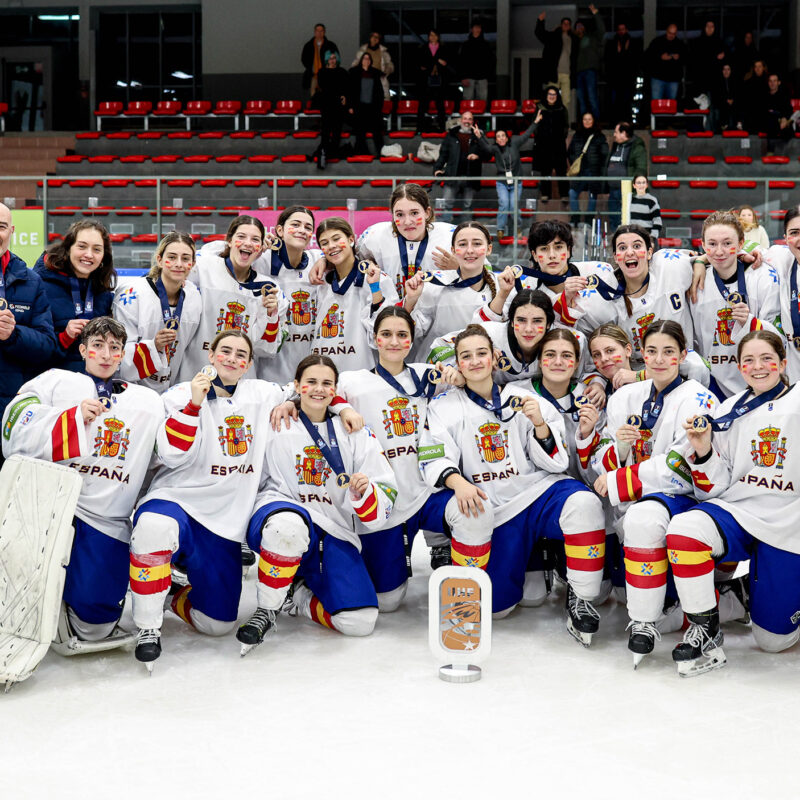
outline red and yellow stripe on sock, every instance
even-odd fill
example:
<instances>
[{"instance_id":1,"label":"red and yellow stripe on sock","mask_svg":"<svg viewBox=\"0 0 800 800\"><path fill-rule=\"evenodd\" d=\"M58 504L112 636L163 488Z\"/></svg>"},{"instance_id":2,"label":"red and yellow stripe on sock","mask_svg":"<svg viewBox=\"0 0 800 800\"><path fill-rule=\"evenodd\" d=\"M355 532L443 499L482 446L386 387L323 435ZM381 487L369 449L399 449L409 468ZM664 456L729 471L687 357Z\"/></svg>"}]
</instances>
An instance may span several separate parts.
<instances>
[{"instance_id":1,"label":"red and yellow stripe on sock","mask_svg":"<svg viewBox=\"0 0 800 800\"><path fill-rule=\"evenodd\" d=\"M589 465L592 454L598 446L601 440L599 434L596 431L590 443L585 447L578 447L577 452L579 459L582 468L587 469Z\"/></svg>"},{"instance_id":2,"label":"red and yellow stripe on sock","mask_svg":"<svg viewBox=\"0 0 800 800\"><path fill-rule=\"evenodd\" d=\"M133 359L133 363L136 368L141 379L146 378L156 373L157 369L149 350L148 346L142 343L138 343L135 348Z\"/></svg>"},{"instance_id":3,"label":"red and yellow stripe on sock","mask_svg":"<svg viewBox=\"0 0 800 800\"><path fill-rule=\"evenodd\" d=\"M673 573L676 578L689 578L698 577L714 572L714 563L710 546L704 543L689 537L675 534L667 534L667 548L669 561L672 567Z\"/></svg>"},{"instance_id":4,"label":"red and yellow stripe on sock","mask_svg":"<svg viewBox=\"0 0 800 800\"><path fill-rule=\"evenodd\" d=\"M271 588L278 589L284 588L290 585L300 564L301 558L289 558L261 548L260 553L258 576L259 582Z\"/></svg>"},{"instance_id":5,"label":"red and yellow stripe on sock","mask_svg":"<svg viewBox=\"0 0 800 800\"><path fill-rule=\"evenodd\" d=\"M80 442L76 419L77 408L73 407L62 413L56 421L51 434L53 461L57 462L66 460L80 456Z\"/></svg>"},{"instance_id":6,"label":"red and yellow stripe on sock","mask_svg":"<svg viewBox=\"0 0 800 800\"><path fill-rule=\"evenodd\" d=\"M174 613L190 626L194 627L191 617L192 604L188 597L192 585L186 585L179 590L173 597L171 603L171 607Z\"/></svg>"},{"instance_id":7,"label":"red and yellow stripe on sock","mask_svg":"<svg viewBox=\"0 0 800 800\"><path fill-rule=\"evenodd\" d=\"M626 581L629 586L641 589L650 589L659 588L666 585L668 564L666 548L642 548L624 547L625 559L624 557Z\"/></svg>"},{"instance_id":8,"label":"red and yellow stripe on sock","mask_svg":"<svg viewBox=\"0 0 800 800\"><path fill-rule=\"evenodd\" d=\"M596 530L574 534L564 534L564 538L567 568L576 570L593 572L603 569L604 563L606 540L605 530Z\"/></svg>"},{"instance_id":9,"label":"red and yellow stripe on sock","mask_svg":"<svg viewBox=\"0 0 800 800\"><path fill-rule=\"evenodd\" d=\"M170 563L172 551L167 550L152 553L138 554L130 553L130 566L129 570L131 591L137 594L144 595L155 594L169 589L171 584L171 572Z\"/></svg>"},{"instance_id":10,"label":"red and yellow stripe on sock","mask_svg":"<svg viewBox=\"0 0 800 800\"><path fill-rule=\"evenodd\" d=\"M640 465L638 464L632 466L621 468L614 471L613 479L616 481L617 490L620 502L633 501L640 499L642 494L642 483L638 476L638 470Z\"/></svg>"},{"instance_id":11,"label":"red and yellow stripe on sock","mask_svg":"<svg viewBox=\"0 0 800 800\"><path fill-rule=\"evenodd\" d=\"M335 630L331 616L324 608L322 604L316 596L312 596L309 607L310 618L315 622L330 629Z\"/></svg>"},{"instance_id":12,"label":"red and yellow stripe on sock","mask_svg":"<svg viewBox=\"0 0 800 800\"><path fill-rule=\"evenodd\" d=\"M370 489L367 495L363 499L363 504L359 507L355 508L355 512L362 522L370 522L377 519L378 501L374 487L370 484Z\"/></svg>"},{"instance_id":13,"label":"red and yellow stripe on sock","mask_svg":"<svg viewBox=\"0 0 800 800\"><path fill-rule=\"evenodd\" d=\"M453 564L459 566L473 567L485 570L490 557L491 547L491 541L478 545L473 546L464 544L452 537L451 544L451 555Z\"/></svg>"}]
</instances>

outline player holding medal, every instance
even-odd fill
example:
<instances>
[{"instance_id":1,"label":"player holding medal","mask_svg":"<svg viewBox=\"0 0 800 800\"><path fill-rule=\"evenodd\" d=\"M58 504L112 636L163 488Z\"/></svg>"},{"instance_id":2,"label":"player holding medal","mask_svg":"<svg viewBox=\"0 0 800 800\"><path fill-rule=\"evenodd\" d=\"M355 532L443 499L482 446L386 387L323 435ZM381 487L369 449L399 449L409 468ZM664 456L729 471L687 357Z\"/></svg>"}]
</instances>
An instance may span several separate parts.
<instances>
[{"instance_id":1,"label":"player holding medal","mask_svg":"<svg viewBox=\"0 0 800 800\"><path fill-rule=\"evenodd\" d=\"M139 383L162 393L175 383L186 346L198 329L202 305L198 288L186 279L195 264L195 247L193 238L184 232L172 231L163 237L154 254L151 269L147 276L134 278L118 286L114 297L113 314L125 327L128 338L120 372L122 378Z\"/></svg>"},{"instance_id":2,"label":"player holding medal","mask_svg":"<svg viewBox=\"0 0 800 800\"><path fill-rule=\"evenodd\" d=\"M396 478L375 437L367 427L349 435L341 420L331 415L329 408L336 395L338 372L330 357L310 354L298 364L294 385L300 399L300 422L270 434L260 474L261 483L246 538L252 550L260 553L257 594L258 609L237 633L244 654L263 641L265 634L272 629L294 580L290 611L348 635L363 636L372 633L378 613L378 599L360 553L359 532L379 530L390 514L397 494Z\"/></svg>"},{"instance_id":3,"label":"player holding medal","mask_svg":"<svg viewBox=\"0 0 800 800\"><path fill-rule=\"evenodd\" d=\"M793 646L800 637L797 609L800 605L800 546L793 523L799 506L800 474L792 448L798 423L796 388L786 380L786 354L781 337L770 331L758 331L745 334L737 348L739 368L748 388L727 400L711 415L688 417L685 422L694 492L700 503L688 512L674 517L668 528L666 543L678 593L690 624L681 643L672 651L680 675L695 675L724 665L726 658L721 648L720 611L714 585L714 562L750 561L750 609L753 635L760 649L775 653Z\"/></svg>"}]
</instances>

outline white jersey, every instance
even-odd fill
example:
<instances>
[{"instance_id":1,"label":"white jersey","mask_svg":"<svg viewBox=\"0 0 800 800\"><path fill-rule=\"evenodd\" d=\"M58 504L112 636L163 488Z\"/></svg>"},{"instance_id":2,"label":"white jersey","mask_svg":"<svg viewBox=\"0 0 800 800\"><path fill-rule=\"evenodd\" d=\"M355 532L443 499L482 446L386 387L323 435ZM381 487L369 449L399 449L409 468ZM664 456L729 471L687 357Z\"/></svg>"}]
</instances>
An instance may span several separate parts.
<instances>
[{"instance_id":1,"label":"white jersey","mask_svg":"<svg viewBox=\"0 0 800 800\"><path fill-rule=\"evenodd\" d=\"M800 297L792 298L791 280L793 267L796 262L789 248L784 245L773 245L766 252L764 258L777 272L779 281L780 311L780 328L785 337L785 346L787 357L787 375L792 384L800 379L800 338L795 345L795 337L800 337L800 329L796 331L792 319L791 307L793 302L800 311ZM800 286L800 268L796 274L796 282ZM755 271L761 272L763 266Z\"/></svg>"},{"instance_id":2,"label":"white jersey","mask_svg":"<svg viewBox=\"0 0 800 800\"><path fill-rule=\"evenodd\" d=\"M776 267L766 264L757 270L745 269L744 274L747 302L751 312L744 326L731 320L731 304L724 298L717 285L712 266L707 268L703 290L699 291L697 303L691 306L696 350L703 355L709 364L712 375L723 392L728 396L746 389L746 385L737 367L736 355L738 343L745 334L753 330L766 329L777 333L776 324L780 325L780 291ZM738 292L738 283L735 275L732 282L725 284L728 292Z\"/></svg>"},{"instance_id":3,"label":"white jersey","mask_svg":"<svg viewBox=\"0 0 800 800\"><path fill-rule=\"evenodd\" d=\"M81 406L83 399L98 399L95 381L86 374L56 369L51 369L23 385L19 393L6 408L3 421L3 453L7 457L15 453L63 464L77 470L83 481L75 515L94 528L117 540L129 543L131 532L130 518L153 458L157 432L163 423L164 409L159 395L143 386L115 381L111 408L91 422L84 422Z\"/></svg>"},{"instance_id":4,"label":"white jersey","mask_svg":"<svg viewBox=\"0 0 800 800\"><path fill-rule=\"evenodd\" d=\"M800 390L794 385L787 393L735 419L728 431L713 431L711 452L708 459L698 465L693 453L690 459L695 495L701 501L707 500L729 512L744 529L758 539L774 547L800 555L800 444L800 417L797 412L800 395ZM723 402L712 416L720 417L731 411L738 400L747 394L743 392Z\"/></svg>"},{"instance_id":5,"label":"white jersey","mask_svg":"<svg viewBox=\"0 0 800 800\"><path fill-rule=\"evenodd\" d=\"M162 396L166 412L158 431L157 450L162 466L157 470L146 496L140 504L153 499L171 501L181 506L189 516L217 535L233 541L243 541L259 485L265 445L270 428L269 415L272 408L288 398L291 391L261 380L240 380L232 396L204 400L198 412L191 404L190 383L179 383Z\"/></svg>"},{"instance_id":6,"label":"white jersey","mask_svg":"<svg viewBox=\"0 0 800 800\"><path fill-rule=\"evenodd\" d=\"M399 392L373 371L359 370L341 374L337 385L338 393L364 417L367 425L373 431L392 467L400 491L387 526L396 526L406 521L424 505L431 491L423 479L419 467L418 456L419 440L427 418L428 398L424 395L413 398L415 388L410 370L423 380L431 367L423 364L411 364L394 379L406 392Z\"/></svg>"},{"instance_id":7,"label":"white jersey","mask_svg":"<svg viewBox=\"0 0 800 800\"><path fill-rule=\"evenodd\" d=\"M405 280L418 271L432 271L436 269L433 259L433 255L439 247L451 251L453 224L441 222L435 222L423 242L413 242L395 234L391 220L372 225L362 232L357 241L356 246L357 259L368 259L374 261L391 278L400 299L404 297ZM401 250L405 252L407 266L404 270ZM420 250L424 253L420 259Z\"/></svg>"},{"instance_id":8,"label":"white jersey","mask_svg":"<svg viewBox=\"0 0 800 800\"><path fill-rule=\"evenodd\" d=\"M336 271L329 272L323 285L317 287L317 313L312 352L332 357L340 371L372 367L375 362L373 327L375 317L383 307L398 303L398 297L391 280L385 273L381 273L380 288L384 298L381 305L372 312L372 294L364 274L358 272L355 263L352 270L356 272L355 280L341 293L336 292L333 287ZM350 274L341 284L346 284Z\"/></svg>"},{"instance_id":9,"label":"white jersey","mask_svg":"<svg viewBox=\"0 0 800 800\"><path fill-rule=\"evenodd\" d=\"M154 340L157 333L165 327L165 321L159 297L154 282L146 277L136 277L116 289L112 310L115 319L125 326L127 336L124 357L119 370L120 376L125 380L139 383L161 394L175 383L188 344L194 336L200 322L202 304L199 291L193 283L187 281L183 289L183 302L176 340L160 351L156 348Z\"/></svg>"},{"instance_id":10,"label":"white jersey","mask_svg":"<svg viewBox=\"0 0 800 800\"><path fill-rule=\"evenodd\" d=\"M494 523L498 527L529 506L554 483L564 477L569 458L564 439L564 426L559 412L544 399L538 398L543 418L550 428L555 446L551 452L545 452L541 443L536 440L532 423L520 412L513 414L507 407L503 412L504 421L469 398L463 389L452 389L435 398L428 406L428 427L423 432L419 452L420 465L427 484L434 488L446 469L455 468L469 481L485 491L494 512ZM531 392L507 385L501 389L501 398L504 402L513 395L528 396Z\"/></svg>"},{"instance_id":11,"label":"white jersey","mask_svg":"<svg viewBox=\"0 0 800 800\"><path fill-rule=\"evenodd\" d=\"M397 493L395 476L375 437L367 427L349 435L338 418L330 417L345 474L364 473L370 480L370 486L363 496L355 497L349 488L340 488L337 483L337 475L302 423L293 421L290 428L270 433L264 461L262 482L256 504L257 509L271 502L289 502L302 506L309 514L314 524L324 531L361 549L360 534L382 529L390 515ZM326 445L330 445L326 422L313 426Z\"/></svg>"},{"instance_id":12,"label":"white jersey","mask_svg":"<svg viewBox=\"0 0 800 800\"><path fill-rule=\"evenodd\" d=\"M179 380L190 381L208 362L208 353L211 343L218 333L229 330L241 330L249 336L254 346L254 360L275 355L281 342L281 328L287 305L285 297L281 295L277 315L269 316L260 296L251 289L244 288L229 272L223 259L213 255L204 255L202 251L189 275L189 280L195 283L200 292L202 307L199 325L194 336L187 346L179 374ZM246 374L248 378L255 377L255 367L251 367ZM257 280L270 280L267 275L255 273Z\"/></svg>"},{"instance_id":13,"label":"white jersey","mask_svg":"<svg viewBox=\"0 0 800 800\"><path fill-rule=\"evenodd\" d=\"M652 430L641 428L642 437L634 443L625 459L620 458L618 446L615 439L618 428L627 423L630 415L643 416L643 406L650 396L652 380L623 385L613 393L607 403L605 429L592 457L592 463L597 472L608 472L608 498L613 507L641 499L645 495L661 492L673 495L692 494L691 474L685 458L687 441L683 423L690 417L711 412L716 406L716 399L701 383L687 379L664 397L662 409Z\"/></svg>"}]
</instances>

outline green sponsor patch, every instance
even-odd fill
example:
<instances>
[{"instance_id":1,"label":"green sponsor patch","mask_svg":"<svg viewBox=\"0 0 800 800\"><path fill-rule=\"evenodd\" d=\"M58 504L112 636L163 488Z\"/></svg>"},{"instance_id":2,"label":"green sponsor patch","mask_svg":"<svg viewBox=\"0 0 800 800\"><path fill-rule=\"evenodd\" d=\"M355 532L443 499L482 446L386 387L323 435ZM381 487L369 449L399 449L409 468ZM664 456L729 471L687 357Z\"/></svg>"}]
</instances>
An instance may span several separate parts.
<instances>
[{"instance_id":1,"label":"green sponsor patch","mask_svg":"<svg viewBox=\"0 0 800 800\"><path fill-rule=\"evenodd\" d=\"M26 408L31 405L36 404L40 404L40 400L36 397L27 397L12 405L7 421L3 429L3 436L6 440L10 439L11 433L13 428Z\"/></svg>"},{"instance_id":2,"label":"green sponsor patch","mask_svg":"<svg viewBox=\"0 0 800 800\"><path fill-rule=\"evenodd\" d=\"M428 446L418 448L418 461L422 462L423 461L432 460L437 458L441 458L445 456L445 449L443 444Z\"/></svg>"},{"instance_id":3,"label":"green sponsor patch","mask_svg":"<svg viewBox=\"0 0 800 800\"><path fill-rule=\"evenodd\" d=\"M397 495L397 491L391 487L387 485L380 482L376 482L377 487L386 495L393 505L395 503Z\"/></svg>"},{"instance_id":4,"label":"green sponsor patch","mask_svg":"<svg viewBox=\"0 0 800 800\"><path fill-rule=\"evenodd\" d=\"M692 481L691 471L686 461L678 452L671 450L667 456L666 462L669 469L683 481L691 485Z\"/></svg>"},{"instance_id":5,"label":"green sponsor patch","mask_svg":"<svg viewBox=\"0 0 800 800\"><path fill-rule=\"evenodd\" d=\"M435 364L440 361L446 361L454 357L455 353L453 345L443 345L433 349L430 353L427 360L431 364Z\"/></svg>"}]
</instances>

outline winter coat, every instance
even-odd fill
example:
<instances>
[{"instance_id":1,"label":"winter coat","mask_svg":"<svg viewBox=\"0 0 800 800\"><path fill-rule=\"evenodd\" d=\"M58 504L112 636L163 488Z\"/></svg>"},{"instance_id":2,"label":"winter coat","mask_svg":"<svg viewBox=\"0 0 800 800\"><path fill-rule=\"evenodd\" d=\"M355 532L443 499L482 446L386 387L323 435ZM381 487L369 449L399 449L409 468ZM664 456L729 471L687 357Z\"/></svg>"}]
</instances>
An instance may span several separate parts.
<instances>
[{"instance_id":1,"label":"winter coat","mask_svg":"<svg viewBox=\"0 0 800 800\"><path fill-rule=\"evenodd\" d=\"M348 100L348 107L356 109L362 106L361 99L361 83L364 73L359 65L348 70L349 85ZM372 89L370 102L364 105L368 106L371 113L375 112L380 113L383 105L384 98L380 70L370 67L367 73L372 79Z\"/></svg>"},{"instance_id":2,"label":"winter coat","mask_svg":"<svg viewBox=\"0 0 800 800\"><path fill-rule=\"evenodd\" d=\"M465 79L482 80L491 78L494 73L495 65L495 56L494 52L482 34L477 37L470 36L461 44L458 62L460 77Z\"/></svg>"},{"instance_id":3,"label":"winter coat","mask_svg":"<svg viewBox=\"0 0 800 800\"><path fill-rule=\"evenodd\" d=\"M520 158L520 150L536 130L539 125L533 120L528 128L520 134L511 137L505 147L501 147L497 144L496 140L492 142L483 136L478 141L480 149L486 158L494 157L497 176L504 176L507 169L515 176L523 176Z\"/></svg>"},{"instance_id":4,"label":"winter coat","mask_svg":"<svg viewBox=\"0 0 800 800\"><path fill-rule=\"evenodd\" d=\"M603 48L603 42L606 30L603 18L598 13L593 15L585 24L585 34L581 37L576 37L573 43L573 50L577 49L576 71L593 70L599 71L601 67Z\"/></svg>"},{"instance_id":5,"label":"winter coat","mask_svg":"<svg viewBox=\"0 0 800 800\"><path fill-rule=\"evenodd\" d=\"M638 135L634 135L631 139L624 143L619 144L615 142L612 145L606 163L606 175L610 174L608 166L612 159L619 149L627 145L631 146L625 162L625 175L632 177L638 174L647 174L647 155L645 143Z\"/></svg>"},{"instance_id":6,"label":"winter coat","mask_svg":"<svg viewBox=\"0 0 800 800\"><path fill-rule=\"evenodd\" d=\"M308 42L306 42L301 53L301 60L304 70L302 81L302 88L310 88L311 82L314 73L313 72L315 45L315 40L313 36ZM325 67L325 52L339 52L337 45L333 42L324 37L320 51L321 66L320 71Z\"/></svg>"},{"instance_id":7,"label":"winter coat","mask_svg":"<svg viewBox=\"0 0 800 800\"><path fill-rule=\"evenodd\" d=\"M323 67L317 74L319 90L315 97L316 103L322 113L337 114L344 115L349 102L350 78L347 71L341 67L331 68ZM341 96L345 96L345 105L341 103Z\"/></svg>"},{"instance_id":8,"label":"winter coat","mask_svg":"<svg viewBox=\"0 0 800 800\"><path fill-rule=\"evenodd\" d=\"M567 150L568 159L571 164L579 157L589 137L593 133L593 137L586 152L581 161L579 176L596 177L604 175L609 151L608 143L602 131L598 129L588 131L581 127L574 135ZM599 184L592 184L592 188L599 187Z\"/></svg>"},{"instance_id":9,"label":"winter coat","mask_svg":"<svg viewBox=\"0 0 800 800\"><path fill-rule=\"evenodd\" d=\"M649 76L662 81L675 83L681 81L686 60L686 45L677 37L671 41L667 40L666 34L653 39L645 54ZM671 59L666 61L661 59L661 55L665 53L680 55L678 60Z\"/></svg>"},{"instance_id":10,"label":"winter coat","mask_svg":"<svg viewBox=\"0 0 800 800\"><path fill-rule=\"evenodd\" d=\"M556 82L558 77L558 65L562 48L562 31L560 26L548 32L545 28L544 21L537 19L535 30L535 37L544 45L542 57L544 71L543 76L545 82ZM572 38L572 45L570 59L570 73L572 77L571 81L574 85L574 77L576 69L577 51L577 38L571 30L568 35Z\"/></svg>"},{"instance_id":11,"label":"winter coat","mask_svg":"<svg viewBox=\"0 0 800 800\"><path fill-rule=\"evenodd\" d=\"M470 134L467 152L462 154L461 147L458 135L459 126L450 129L442 141L438 160L434 163L434 172L443 170L446 177L465 176L473 177L481 174L481 158L483 154L478 139L474 134ZM465 157L470 154L475 154L480 157L471 161Z\"/></svg>"}]
</instances>

